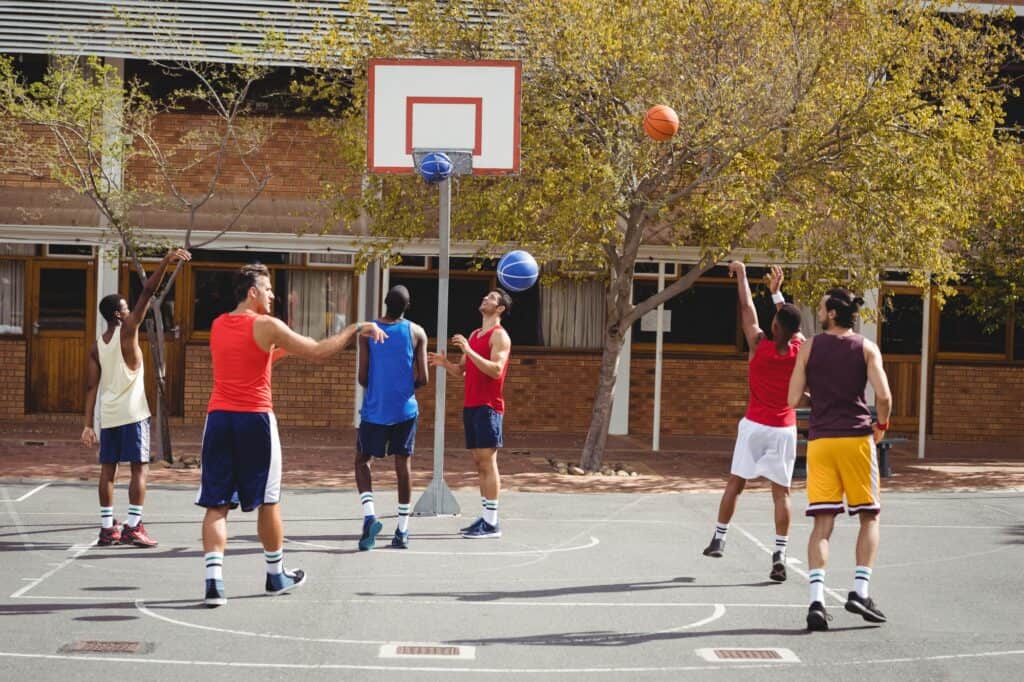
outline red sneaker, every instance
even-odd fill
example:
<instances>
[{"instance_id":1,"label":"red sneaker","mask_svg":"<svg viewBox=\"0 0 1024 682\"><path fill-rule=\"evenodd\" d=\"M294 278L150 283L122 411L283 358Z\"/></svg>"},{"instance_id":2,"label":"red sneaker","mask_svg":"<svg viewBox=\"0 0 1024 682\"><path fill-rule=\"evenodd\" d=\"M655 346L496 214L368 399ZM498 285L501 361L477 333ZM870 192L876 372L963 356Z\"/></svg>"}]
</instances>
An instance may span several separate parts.
<instances>
[{"instance_id":1,"label":"red sneaker","mask_svg":"<svg viewBox=\"0 0 1024 682\"><path fill-rule=\"evenodd\" d=\"M120 544L122 536L116 518L110 528L101 528L99 532L99 538L96 546L108 546Z\"/></svg>"},{"instance_id":2,"label":"red sneaker","mask_svg":"<svg viewBox=\"0 0 1024 682\"><path fill-rule=\"evenodd\" d=\"M156 547L159 543L149 536L141 520L137 526L133 528L125 524L121 531L120 538L121 544L132 544L139 547Z\"/></svg>"}]
</instances>

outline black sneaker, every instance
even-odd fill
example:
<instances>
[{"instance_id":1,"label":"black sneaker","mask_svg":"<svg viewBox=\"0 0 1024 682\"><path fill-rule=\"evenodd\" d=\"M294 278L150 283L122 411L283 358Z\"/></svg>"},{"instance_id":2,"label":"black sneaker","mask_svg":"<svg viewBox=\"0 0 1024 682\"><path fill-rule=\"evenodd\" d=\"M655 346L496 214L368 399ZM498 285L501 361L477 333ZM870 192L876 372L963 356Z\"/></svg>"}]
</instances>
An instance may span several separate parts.
<instances>
[{"instance_id":1,"label":"black sneaker","mask_svg":"<svg viewBox=\"0 0 1024 682\"><path fill-rule=\"evenodd\" d=\"M227 601L225 595L223 581L218 579L206 579L205 584L205 590L204 605L208 608L214 608L225 605Z\"/></svg>"},{"instance_id":2,"label":"black sneaker","mask_svg":"<svg viewBox=\"0 0 1024 682\"><path fill-rule=\"evenodd\" d=\"M407 549L409 545L409 531L403 532L396 529L390 545L392 548Z\"/></svg>"},{"instance_id":3,"label":"black sneaker","mask_svg":"<svg viewBox=\"0 0 1024 682\"><path fill-rule=\"evenodd\" d=\"M265 582L265 594L274 596L284 594L305 584L306 580L306 575L304 571L299 568L294 571L283 571L279 574L267 574Z\"/></svg>"},{"instance_id":4,"label":"black sneaker","mask_svg":"<svg viewBox=\"0 0 1024 682\"><path fill-rule=\"evenodd\" d=\"M485 520L481 517L479 517L469 525L465 527L459 529L459 533L464 533L472 531L476 529Z\"/></svg>"},{"instance_id":5,"label":"black sneaker","mask_svg":"<svg viewBox=\"0 0 1024 682\"><path fill-rule=\"evenodd\" d=\"M887 622L887 618L878 608L871 597L861 597L855 590L848 593L848 600L845 605L845 609L849 612L860 615L866 621L874 623L883 623Z\"/></svg>"},{"instance_id":6,"label":"black sneaker","mask_svg":"<svg viewBox=\"0 0 1024 682\"><path fill-rule=\"evenodd\" d=\"M810 631L826 631L829 629L828 622L832 619L821 602L816 601L810 605L807 616L807 629Z\"/></svg>"},{"instance_id":7,"label":"black sneaker","mask_svg":"<svg viewBox=\"0 0 1024 682\"><path fill-rule=\"evenodd\" d=\"M703 555L706 556L716 558L720 558L724 555L725 540L713 538L708 546L703 551Z\"/></svg>"},{"instance_id":8,"label":"black sneaker","mask_svg":"<svg viewBox=\"0 0 1024 682\"><path fill-rule=\"evenodd\" d=\"M770 579L777 582L784 582L787 578L785 558L781 551L777 551L772 554L772 568L769 575Z\"/></svg>"}]
</instances>

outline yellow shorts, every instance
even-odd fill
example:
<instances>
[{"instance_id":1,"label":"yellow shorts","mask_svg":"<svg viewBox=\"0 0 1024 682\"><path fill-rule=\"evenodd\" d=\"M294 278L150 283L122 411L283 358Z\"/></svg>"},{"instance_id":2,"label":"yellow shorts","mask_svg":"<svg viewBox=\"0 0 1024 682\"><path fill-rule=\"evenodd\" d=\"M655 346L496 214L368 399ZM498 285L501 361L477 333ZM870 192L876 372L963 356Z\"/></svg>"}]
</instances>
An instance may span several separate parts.
<instances>
[{"instance_id":1,"label":"yellow shorts","mask_svg":"<svg viewBox=\"0 0 1024 682\"><path fill-rule=\"evenodd\" d=\"M843 497L845 493L846 507L851 515L863 512L877 513L880 509L879 476L875 444L871 435L865 436L822 438L809 441L807 451L807 486L808 506L805 513L809 516L820 514L840 514L844 509Z\"/></svg>"}]
</instances>

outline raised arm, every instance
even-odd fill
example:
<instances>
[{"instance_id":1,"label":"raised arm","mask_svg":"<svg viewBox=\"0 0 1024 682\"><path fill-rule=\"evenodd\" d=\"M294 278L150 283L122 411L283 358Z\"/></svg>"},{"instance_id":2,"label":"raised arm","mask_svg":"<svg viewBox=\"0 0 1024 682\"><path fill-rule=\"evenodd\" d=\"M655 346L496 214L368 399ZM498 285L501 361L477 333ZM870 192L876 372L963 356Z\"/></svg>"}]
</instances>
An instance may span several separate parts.
<instances>
[{"instance_id":1,"label":"raised arm","mask_svg":"<svg viewBox=\"0 0 1024 682\"><path fill-rule=\"evenodd\" d=\"M737 260L729 263L729 273L736 278L742 331L747 342L750 355L752 356L759 341L764 337L764 333L758 325L757 314L750 290L744 263Z\"/></svg>"},{"instance_id":2,"label":"raised arm","mask_svg":"<svg viewBox=\"0 0 1024 682\"><path fill-rule=\"evenodd\" d=\"M413 359L414 367L414 387L419 388L429 383L429 372L427 356L427 347L428 339L425 331L419 324L411 324L414 343L414 355Z\"/></svg>"},{"instance_id":3,"label":"raised arm","mask_svg":"<svg viewBox=\"0 0 1024 682\"><path fill-rule=\"evenodd\" d=\"M875 343L865 339L864 344L864 350L868 373L868 380L875 393L877 420L878 424L888 426L891 417L892 399L891 392L883 364L880 350ZM874 428L874 438L876 443L881 441L884 437L884 429Z\"/></svg>"},{"instance_id":4,"label":"raised arm","mask_svg":"<svg viewBox=\"0 0 1024 682\"><path fill-rule=\"evenodd\" d=\"M258 346L269 353L277 346L288 353L315 362L326 362L346 346L357 334L379 342L388 337L374 322L352 323L341 332L320 341L298 334L292 330L282 321L270 315L262 315L255 321L253 328L253 337Z\"/></svg>"},{"instance_id":5,"label":"raised arm","mask_svg":"<svg viewBox=\"0 0 1024 682\"><path fill-rule=\"evenodd\" d=\"M187 261L191 259L191 254L185 249L170 249L157 267L144 283L142 291L131 312L122 322L122 336L132 333L140 326L149 309L152 297L158 288L168 267L181 261Z\"/></svg>"},{"instance_id":6,"label":"raised arm","mask_svg":"<svg viewBox=\"0 0 1024 682\"><path fill-rule=\"evenodd\" d=\"M89 448L96 445L98 441L94 428L95 416L95 407L99 380L101 373L101 368L99 363L97 347L94 342L89 351L87 362L87 381L84 420L84 426L81 436L82 443Z\"/></svg>"},{"instance_id":7,"label":"raised arm","mask_svg":"<svg viewBox=\"0 0 1024 682\"><path fill-rule=\"evenodd\" d=\"M810 353L813 341L813 337L801 345L790 380L787 401L788 405L794 409L798 407L802 400L806 387L806 368Z\"/></svg>"}]
</instances>

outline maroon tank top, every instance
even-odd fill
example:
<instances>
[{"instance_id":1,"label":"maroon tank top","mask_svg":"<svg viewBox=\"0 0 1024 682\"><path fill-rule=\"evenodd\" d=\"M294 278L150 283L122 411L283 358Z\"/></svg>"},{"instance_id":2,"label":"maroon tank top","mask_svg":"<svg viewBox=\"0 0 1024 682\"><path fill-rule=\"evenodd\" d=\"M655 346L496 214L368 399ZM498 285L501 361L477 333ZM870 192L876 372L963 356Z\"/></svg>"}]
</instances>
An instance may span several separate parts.
<instances>
[{"instance_id":1,"label":"maroon tank top","mask_svg":"<svg viewBox=\"0 0 1024 682\"><path fill-rule=\"evenodd\" d=\"M865 391L867 383L867 364L864 356L863 337L857 333L841 336L824 333L814 336L806 369L806 375L811 404L808 439L860 436L872 433L872 417L865 398Z\"/></svg>"}]
</instances>

